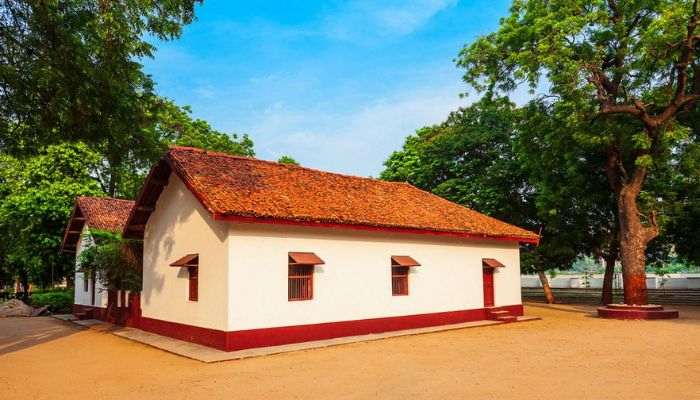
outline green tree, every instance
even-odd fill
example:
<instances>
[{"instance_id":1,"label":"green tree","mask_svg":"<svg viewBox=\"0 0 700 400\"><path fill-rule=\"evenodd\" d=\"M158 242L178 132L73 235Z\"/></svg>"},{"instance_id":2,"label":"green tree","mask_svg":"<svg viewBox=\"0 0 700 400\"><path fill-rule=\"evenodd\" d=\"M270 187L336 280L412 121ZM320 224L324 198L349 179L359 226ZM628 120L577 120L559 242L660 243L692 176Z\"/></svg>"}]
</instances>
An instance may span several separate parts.
<instances>
[{"instance_id":1,"label":"green tree","mask_svg":"<svg viewBox=\"0 0 700 400\"><path fill-rule=\"evenodd\" d=\"M279 163L295 165L299 165L299 163L293 158L289 156L285 155L283 155L276 161Z\"/></svg>"},{"instance_id":2,"label":"green tree","mask_svg":"<svg viewBox=\"0 0 700 400\"><path fill-rule=\"evenodd\" d=\"M664 226L664 240L660 246L662 250L654 252L663 254L676 253L681 259L696 265L700 265L700 239L697 234L700 229L700 144L696 141L688 141L677 148L671 164L678 168L654 180L654 184L663 188L671 205L667 207L663 216L667 222ZM666 261L664 256L661 260Z\"/></svg>"},{"instance_id":3,"label":"green tree","mask_svg":"<svg viewBox=\"0 0 700 400\"><path fill-rule=\"evenodd\" d=\"M13 275L19 277L26 291L29 281L45 286L71 274L73 267L69 257L59 252L65 226L75 197L82 195L98 195L103 194L92 173L99 167L100 156L83 143L64 143L45 147L35 156L27 158L16 158L4 154L0 155L0 232L2 252L2 262Z\"/></svg>"},{"instance_id":4,"label":"green tree","mask_svg":"<svg viewBox=\"0 0 700 400\"><path fill-rule=\"evenodd\" d=\"M542 238L543 246L549 246L553 240L555 244L553 249L542 249L543 253L556 253L556 249L573 250L576 256L590 256L604 260L605 269L602 304L612 304L612 283L615 265L619 255L619 246L615 200L604 175L606 156L577 142L576 137L584 133L570 128L561 120L562 114L553 106L541 101L532 101L522 109L518 126L518 133L515 143L518 160L528 177L528 181L535 189L535 200L538 216L545 226L559 227L556 238ZM572 255L567 252L563 255L565 262ZM568 244L556 244L565 240Z\"/></svg>"},{"instance_id":5,"label":"green tree","mask_svg":"<svg viewBox=\"0 0 700 400\"><path fill-rule=\"evenodd\" d=\"M386 168L381 175L382 179L405 181L463 205L508 222L536 231L542 230L542 241L538 247L524 246L522 265L523 271L537 273L542 281L549 303L554 301L544 272L549 269L568 269L577 255L579 242L573 235L582 231L562 223L570 221L549 216L542 218L539 213L536 188L529 180L527 165L521 161L518 152L519 123L521 112L507 98L493 99L486 97L472 105L451 114L444 124L420 129L415 136L408 136L402 150L393 153L385 163ZM573 209L562 205L562 214Z\"/></svg>"},{"instance_id":6,"label":"green tree","mask_svg":"<svg viewBox=\"0 0 700 400\"><path fill-rule=\"evenodd\" d=\"M81 252L78 262L78 271L90 276L95 276L102 286L107 290L140 292L142 288L141 262L139 257L141 245L139 241L123 239L121 235L105 231L94 230L89 233L94 243Z\"/></svg>"},{"instance_id":7,"label":"green tree","mask_svg":"<svg viewBox=\"0 0 700 400\"><path fill-rule=\"evenodd\" d=\"M215 130L206 121L192 117L190 108L186 106L180 107L168 99L159 98L157 111L153 118L153 123L145 128L142 137L149 138L149 142L136 152L127 154L119 172L121 179L115 193L121 197L135 198L143 183L143 179L153 164L159 160L167 150L169 145L189 146L236 155L249 156L255 156L253 141L246 135L229 134ZM107 180L101 179L104 192L109 193ZM109 176L109 171L104 168L110 168L108 164L102 169L100 176Z\"/></svg>"},{"instance_id":8,"label":"green tree","mask_svg":"<svg viewBox=\"0 0 700 400\"><path fill-rule=\"evenodd\" d=\"M460 53L458 64L465 69L464 80L479 90L509 92L524 82L534 89L545 80L546 89L559 110L568 112L567 125L583 133L575 139L586 145L599 145L598 152L606 155L605 173L616 202L626 304L646 304L645 257L647 246L659 233L657 210L662 206L643 193L648 175L689 132L678 124L678 115L695 106L700 96L700 65L696 57L699 35L696 28L699 20L697 1L640 1L634 2L611 0L514 0L509 16L502 19L498 31L479 38ZM609 128L617 126L621 129L584 129L593 121L604 121Z\"/></svg>"},{"instance_id":9,"label":"green tree","mask_svg":"<svg viewBox=\"0 0 700 400\"><path fill-rule=\"evenodd\" d=\"M124 239L118 234L105 231L94 230L89 233L93 243L80 253L78 261L78 270L86 276L93 276L99 281L104 289L115 294L120 299L119 303L126 304L127 292L135 293L142 291L142 268L143 246L142 241ZM119 323L124 323L127 316L122 309L118 309L116 302L108 300L107 311L107 319L115 317Z\"/></svg>"},{"instance_id":10,"label":"green tree","mask_svg":"<svg viewBox=\"0 0 700 400\"><path fill-rule=\"evenodd\" d=\"M162 103L154 93L154 82L143 71L139 59L154 56L155 48L147 39L171 40L180 36L183 26L194 20L194 7L198 0L137 1L65 0L34 1L20 0L0 0L0 149L13 155L34 154L43 146L68 141L83 141L98 151L105 157L100 177L109 195L117 195L125 165L145 159L160 139L146 135Z\"/></svg>"}]
</instances>

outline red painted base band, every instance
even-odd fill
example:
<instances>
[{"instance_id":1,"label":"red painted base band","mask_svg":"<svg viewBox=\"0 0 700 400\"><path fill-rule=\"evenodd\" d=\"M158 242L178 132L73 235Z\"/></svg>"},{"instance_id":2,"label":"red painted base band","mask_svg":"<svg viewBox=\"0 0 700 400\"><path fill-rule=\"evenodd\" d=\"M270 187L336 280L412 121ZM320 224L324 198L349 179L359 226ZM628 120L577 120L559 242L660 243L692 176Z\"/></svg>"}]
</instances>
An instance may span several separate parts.
<instances>
[{"instance_id":1,"label":"red painted base band","mask_svg":"<svg viewBox=\"0 0 700 400\"><path fill-rule=\"evenodd\" d=\"M260 347L264 347L326 339L418 328L453 324L487 319L487 313L485 308L447 312L335 322L293 326L235 331L229 332L177 323L144 317L140 319L139 328L151 332L224 350L229 351ZM504 310L515 316L523 316L523 305L511 305L491 308L489 310Z\"/></svg>"},{"instance_id":2,"label":"red painted base band","mask_svg":"<svg viewBox=\"0 0 700 400\"><path fill-rule=\"evenodd\" d=\"M72 313L75 315L85 315L85 319L94 319L105 320L106 308L96 306L92 306L79 304L73 304L72 309Z\"/></svg>"},{"instance_id":3,"label":"red painted base band","mask_svg":"<svg viewBox=\"0 0 700 400\"><path fill-rule=\"evenodd\" d=\"M658 305L649 305L639 306L619 304L609 304L609 305L597 308L598 316L602 318L619 319L642 319L646 320L661 319L674 319L679 317L678 310L666 309Z\"/></svg>"},{"instance_id":4,"label":"red painted base band","mask_svg":"<svg viewBox=\"0 0 700 400\"><path fill-rule=\"evenodd\" d=\"M211 329L156 319L154 319L142 316L138 328L147 331L181 340L192 342L215 348L222 350L227 350L226 336L227 332L220 330Z\"/></svg>"}]
</instances>

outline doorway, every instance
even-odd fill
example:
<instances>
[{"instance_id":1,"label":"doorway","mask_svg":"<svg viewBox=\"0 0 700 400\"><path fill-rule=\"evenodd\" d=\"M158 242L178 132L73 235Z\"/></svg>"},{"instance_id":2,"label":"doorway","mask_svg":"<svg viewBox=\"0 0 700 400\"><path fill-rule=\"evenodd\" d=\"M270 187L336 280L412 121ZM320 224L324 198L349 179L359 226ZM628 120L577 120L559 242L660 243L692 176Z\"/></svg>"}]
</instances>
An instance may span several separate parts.
<instances>
[{"instance_id":1,"label":"doorway","mask_svg":"<svg viewBox=\"0 0 700 400\"><path fill-rule=\"evenodd\" d=\"M484 307L494 307L494 279L493 281L494 268L483 268L483 287L484 303Z\"/></svg>"}]
</instances>

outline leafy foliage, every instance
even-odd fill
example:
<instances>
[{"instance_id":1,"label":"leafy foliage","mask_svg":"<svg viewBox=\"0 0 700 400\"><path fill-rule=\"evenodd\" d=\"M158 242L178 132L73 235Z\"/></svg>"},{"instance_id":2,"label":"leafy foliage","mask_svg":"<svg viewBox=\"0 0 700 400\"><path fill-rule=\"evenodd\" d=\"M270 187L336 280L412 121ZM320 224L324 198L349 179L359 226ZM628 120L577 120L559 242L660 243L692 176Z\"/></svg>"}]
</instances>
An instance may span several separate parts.
<instances>
[{"instance_id":1,"label":"leafy foliage","mask_svg":"<svg viewBox=\"0 0 700 400\"><path fill-rule=\"evenodd\" d=\"M53 313L70 313L74 302L74 294L72 290L53 290L39 293L33 293L30 300L32 306L37 308L45 306L48 306L49 311Z\"/></svg>"},{"instance_id":2,"label":"leafy foliage","mask_svg":"<svg viewBox=\"0 0 700 400\"><path fill-rule=\"evenodd\" d=\"M150 37L165 40L177 38L181 34L182 26L193 21L196 0L170 0L157 2L142 0L124 2L91 0L87 1L62 0L48 1L2 0L0 20L0 150L15 155L37 154L39 147L67 141L83 141L104 156L99 177L105 192L111 195L118 194L124 175L128 174L131 165L152 161L153 150L162 142L152 129L163 103L154 92L154 82L143 70L139 60L154 55L155 49L146 39Z\"/></svg>"},{"instance_id":3,"label":"leafy foliage","mask_svg":"<svg viewBox=\"0 0 700 400\"><path fill-rule=\"evenodd\" d=\"M246 135L228 134L215 130L205 121L193 118L189 107L181 107L166 99L158 99L158 108L152 124L145 128L143 137L153 139L148 144L139 149L139 153L128 155L119 172L121 179L115 191L123 197L135 198L143 182L145 175L153 164L163 155L169 145L191 146L236 155L255 156L253 141ZM101 174L109 176L109 171L104 170ZM108 188L103 184L104 191L108 192Z\"/></svg>"},{"instance_id":4,"label":"leafy foliage","mask_svg":"<svg viewBox=\"0 0 700 400\"><path fill-rule=\"evenodd\" d=\"M509 92L524 84L534 89L546 81L547 99L563 124L577 133L574 141L592 157L600 153L605 156L604 173L616 201L620 235L620 248L625 284L625 303L645 304L647 300L643 276L647 245L660 234L662 222L656 217L664 205L665 193L644 193L656 170L662 175L672 166L669 162L681 143L690 139L688 129L681 125L681 116L695 108L700 96L700 64L696 58L700 37L697 32L700 16L697 1L669 0L644 1L592 0L514 0L509 15L501 20L497 31L480 38L462 50L457 64L465 69L464 80L477 89L488 93ZM559 150L567 152L579 146L563 147Z\"/></svg>"},{"instance_id":5,"label":"leafy foliage","mask_svg":"<svg viewBox=\"0 0 700 400\"><path fill-rule=\"evenodd\" d=\"M533 170L538 169L537 163L527 151L526 141L535 140L540 131L539 127L522 124L523 110L518 109L506 98L493 99L486 97L472 105L451 114L443 124L418 130L417 135L408 137L402 150L392 154L385 164L386 168L381 175L382 179L405 181L466 206L508 222L537 231L542 228L543 240L537 248L527 247L523 255L522 265L524 270L567 269L583 246L579 241L588 226L575 224L586 217L573 213L583 213L582 208L574 208L568 204L558 204L560 214L552 213L551 206L539 200L539 190L546 189L545 182L532 180ZM564 214L571 217L564 220Z\"/></svg>"},{"instance_id":6,"label":"leafy foliage","mask_svg":"<svg viewBox=\"0 0 700 400\"><path fill-rule=\"evenodd\" d=\"M102 286L108 290L140 291L142 286L141 261L141 243L137 241L122 239L120 235L103 231L94 230L90 231L94 243L80 253L78 270L88 276L96 276Z\"/></svg>"},{"instance_id":7,"label":"leafy foliage","mask_svg":"<svg viewBox=\"0 0 700 400\"><path fill-rule=\"evenodd\" d=\"M431 191L450 200L518 225L534 227L538 223L531 217L531 192L524 172L516 161L513 145L517 110L508 99L483 99L473 105L452 113L444 124L420 129L415 135L407 138L402 151L394 152L385 163L386 169L379 175L383 179L408 182L425 190Z\"/></svg>"},{"instance_id":8,"label":"leafy foliage","mask_svg":"<svg viewBox=\"0 0 700 400\"><path fill-rule=\"evenodd\" d=\"M98 184L91 173L98 168L100 156L83 143L63 143L45 147L35 156L24 159L17 158L4 154L0 155L0 226L2 257L6 267L15 274L29 277L33 282L45 285L51 283L51 271L57 279L72 272L72 264L69 256L58 253L64 228L76 196L85 195L98 195L102 193Z\"/></svg>"},{"instance_id":9,"label":"leafy foliage","mask_svg":"<svg viewBox=\"0 0 700 400\"><path fill-rule=\"evenodd\" d=\"M148 107L154 96L152 79L143 72L137 59L153 56L155 48L146 40L147 36L167 40L179 37L183 25L193 21L195 0L139 1L122 2L61 0L34 2L18 0L3 0L0 21L0 62L2 66L0 100L0 118L3 129L0 133L0 142L5 149L31 151L32 143L53 143L68 140L80 140L91 144L112 145L127 144L129 138L136 140L139 129L149 123Z\"/></svg>"},{"instance_id":10,"label":"leafy foliage","mask_svg":"<svg viewBox=\"0 0 700 400\"><path fill-rule=\"evenodd\" d=\"M5 281L17 276L41 284L71 276L72 268L68 255L59 255L58 248L74 197L78 195L105 195L132 198L137 194L148 170L171 144L194 146L235 154L253 155L253 142L246 136L227 135L214 129L204 121L192 117L189 108L181 107L157 95L154 82L143 70L140 60L156 55L151 39L170 40L180 37L183 26L194 20L194 8L201 0L130 1L64 0L41 1L0 0L0 277Z\"/></svg>"},{"instance_id":11,"label":"leafy foliage","mask_svg":"<svg viewBox=\"0 0 700 400\"><path fill-rule=\"evenodd\" d=\"M299 163L293 158L289 156L285 155L283 155L276 161L279 163L297 165L299 165Z\"/></svg>"}]
</instances>

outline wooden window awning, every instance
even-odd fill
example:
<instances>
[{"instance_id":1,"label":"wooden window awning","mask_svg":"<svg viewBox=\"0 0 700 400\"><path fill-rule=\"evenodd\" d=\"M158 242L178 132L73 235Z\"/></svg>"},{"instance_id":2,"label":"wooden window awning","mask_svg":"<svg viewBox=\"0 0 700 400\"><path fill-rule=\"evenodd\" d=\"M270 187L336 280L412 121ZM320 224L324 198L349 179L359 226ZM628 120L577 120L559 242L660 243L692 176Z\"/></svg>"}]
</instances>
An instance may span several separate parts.
<instances>
[{"instance_id":1,"label":"wooden window awning","mask_svg":"<svg viewBox=\"0 0 700 400\"><path fill-rule=\"evenodd\" d=\"M181 258L170 264L170 266L175 267L194 267L198 266L198 254L189 254Z\"/></svg>"},{"instance_id":2,"label":"wooden window awning","mask_svg":"<svg viewBox=\"0 0 700 400\"><path fill-rule=\"evenodd\" d=\"M499 261L495 259L491 258L485 258L481 260L484 267L493 268L502 268L506 266Z\"/></svg>"},{"instance_id":3,"label":"wooden window awning","mask_svg":"<svg viewBox=\"0 0 700 400\"><path fill-rule=\"evenodd\" d=\"M421 264L416 261L416 260L409 256L391 256L392 266L411 267L420 266Z\"/></svg>"},{"instance_id":4,"label":"wooden window awning","mask_svg":"<svg viewBox=\"0 0 700 400\"><path fill-rule=\"evenodd\" d=\"M288 252L289 260L289 265L318 265L325 264L325 262L313 252Z\"/></svg>"}]
</instances>

